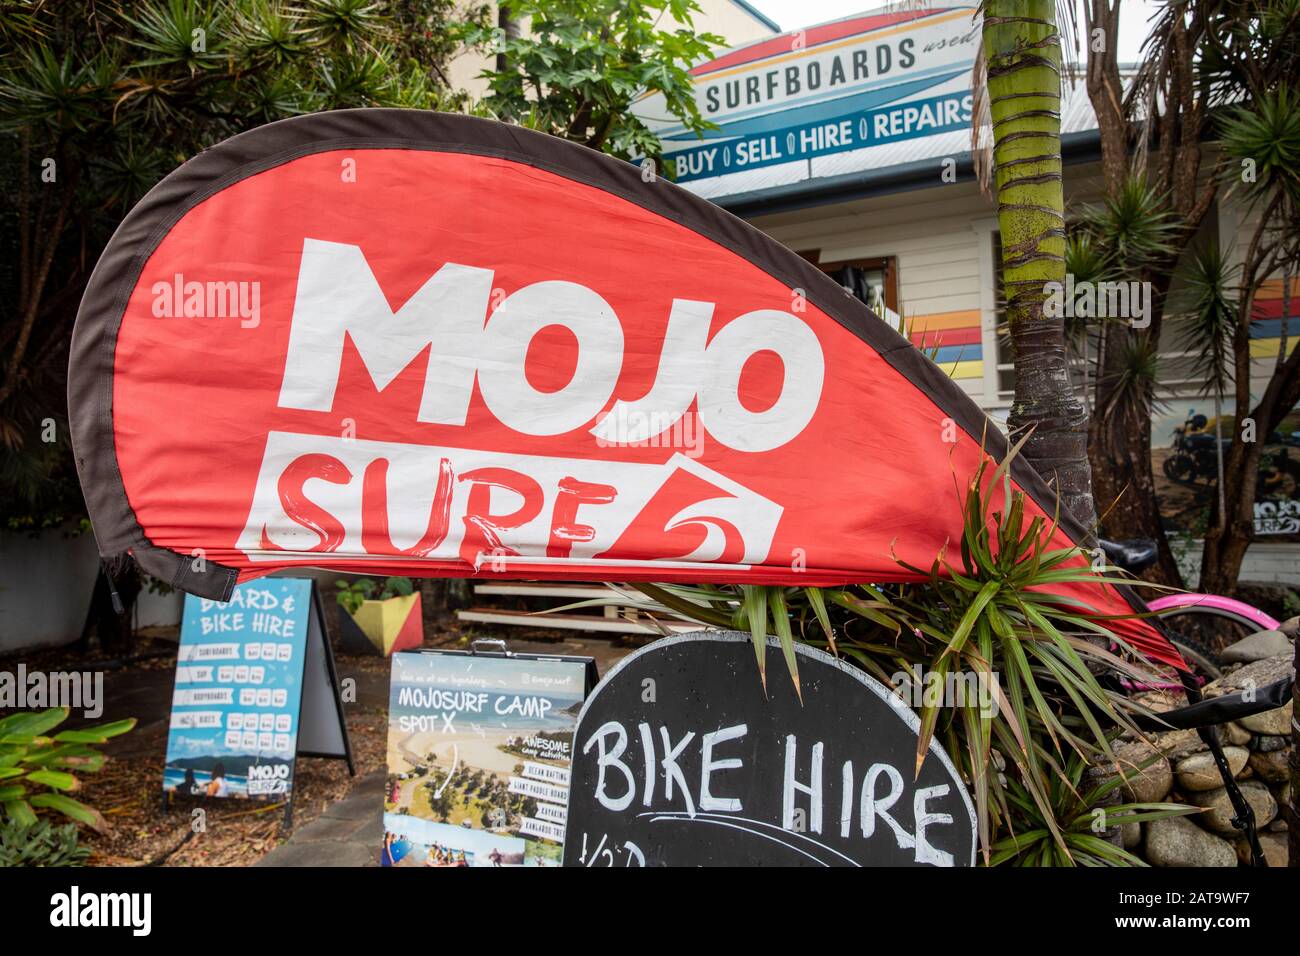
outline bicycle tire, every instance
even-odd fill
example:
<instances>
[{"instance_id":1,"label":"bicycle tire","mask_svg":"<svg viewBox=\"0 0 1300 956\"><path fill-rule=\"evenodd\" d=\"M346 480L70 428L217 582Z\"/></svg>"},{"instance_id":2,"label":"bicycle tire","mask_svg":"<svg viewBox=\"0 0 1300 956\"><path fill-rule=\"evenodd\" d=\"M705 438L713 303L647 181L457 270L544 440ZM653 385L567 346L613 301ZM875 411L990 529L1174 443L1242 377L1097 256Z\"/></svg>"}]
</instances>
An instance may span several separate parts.
<instances>
[{"instance_id":1,"label":"bicycle tire","mask_svg":"<svg viewBox=\"0 0 1300 956\"><path fill-rule=\"evenodd\" d=\"M1167 596L1151 601L1148 605L1174 633L1171 641L1187 663L1211 681L1222 676L1222 661L1217 652L1199 638L1179 630L1176 620L1196 616L1229 620L1246 628L1251 632L1276 628L1279 623L1265 612L1237 600L1214 595L1205 595L1193 593L1181 593Z\"/></svg>"},{"instance_id":2,"label":"bicycle tire","mask_svg":"<svg viewBox=\"0 0 1300 956\"><path fill-rule=\"evenodd\" d=\"M1183 613L1207 614L1225 618L1255 630L1269 630L1278 628L1279 622L1266 613L1244 602L1216 595L1209 595L1190 592L1184 592L1164 596L1148 602L1148 608L1158 614L1162 619L1174 617Z\"/></svg>"}]
</instances>

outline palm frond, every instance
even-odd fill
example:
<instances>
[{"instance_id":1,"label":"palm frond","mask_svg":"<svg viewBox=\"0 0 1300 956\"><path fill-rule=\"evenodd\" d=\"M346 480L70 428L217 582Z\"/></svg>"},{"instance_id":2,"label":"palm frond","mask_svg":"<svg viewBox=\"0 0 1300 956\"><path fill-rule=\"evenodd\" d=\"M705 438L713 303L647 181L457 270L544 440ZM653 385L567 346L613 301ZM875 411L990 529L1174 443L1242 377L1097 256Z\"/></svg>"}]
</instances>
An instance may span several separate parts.
<instances>
[{"instance_id":1,"label":"palm frond","mask_svg":"<svg viewBox=\"0 0 1300 956\"><path fill-rule=\"evenodd\" d=\"M1229 263L1217 244L1211 243L1194 250L1183 270L1183 285L1177 298L1180 306L1174 316L1180 331L1179 348L1191 353L1192 377L1203 382L1202 394L1222 397L1226 392L1234 358L1233 337L1239 318L1236 279L1239 267Z\"/></svg>"}]
</instances>

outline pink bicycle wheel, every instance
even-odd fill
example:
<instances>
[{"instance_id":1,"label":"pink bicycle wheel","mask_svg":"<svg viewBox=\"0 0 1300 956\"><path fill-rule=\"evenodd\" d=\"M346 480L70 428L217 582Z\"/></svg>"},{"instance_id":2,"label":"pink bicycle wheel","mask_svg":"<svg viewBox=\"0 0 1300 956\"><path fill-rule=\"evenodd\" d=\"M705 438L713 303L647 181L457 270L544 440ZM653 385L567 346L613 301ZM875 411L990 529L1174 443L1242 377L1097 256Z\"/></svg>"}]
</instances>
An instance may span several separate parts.
<instances>
[{"instance_id":1,"label":"pink bicycle wheel","mask_svg":"<svg viewBox=\"0 0 1300 956\"><path fill-rule=\"evenodd\" d=\"M1223 617L1260 630L1270 630L1278 628L1279 622L1268 614L1241 601L1221 596L1196 593L1177 593L1164 596L1148 602L1148 607L1162 616L1178 613L1197 613Z\"/></svg>"}]
</instances>

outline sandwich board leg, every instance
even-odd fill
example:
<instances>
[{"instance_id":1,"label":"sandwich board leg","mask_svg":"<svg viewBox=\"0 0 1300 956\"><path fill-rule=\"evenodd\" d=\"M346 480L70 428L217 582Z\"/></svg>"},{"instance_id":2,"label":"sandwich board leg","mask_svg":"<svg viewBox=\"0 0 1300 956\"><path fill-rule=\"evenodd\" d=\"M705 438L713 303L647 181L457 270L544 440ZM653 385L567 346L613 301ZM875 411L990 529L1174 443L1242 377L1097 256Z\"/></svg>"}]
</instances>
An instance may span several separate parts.
<instances>
[{"instance_id":1,"label":"sandwich board leg","mask_svg":"<svg viewBox=\"0 0 1300 956\"><path fill-rule=\"evenodd\" d=\"M345 758L350 776L355 777L356 773L349 735L344 714L339 683L337 676L336 666L331 647L325 628L324 611L319 588L313 585L312 598L319 625L320 638L329 679L329 684L332 689Z\"/></svg>"}]
</instances>

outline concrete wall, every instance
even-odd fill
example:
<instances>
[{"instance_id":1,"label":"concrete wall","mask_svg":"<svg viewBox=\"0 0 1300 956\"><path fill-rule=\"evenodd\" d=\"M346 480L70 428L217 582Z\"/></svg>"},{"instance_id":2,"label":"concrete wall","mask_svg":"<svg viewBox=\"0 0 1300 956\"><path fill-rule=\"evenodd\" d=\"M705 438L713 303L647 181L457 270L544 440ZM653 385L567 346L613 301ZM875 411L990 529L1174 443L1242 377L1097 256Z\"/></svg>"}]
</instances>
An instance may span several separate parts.
<instances>
[{"instance_id":1,"label":"concrete wall","mask_svg":"<svg viewBox=\"0 0 1300 956\"><path fill-rule=\"evenodd\" d=\"M1257 541L1250 548L1245 557L1239 579L1245 581L1280 583L1300 588L1300 544L1283 542L1274 543ZM1201 542L1197 541L1188 546L1176 541L1170 541L1188 586L1194 588L1199 577L1202 548Z\"/></svg>"},{"instance_id":2,"label":"concrete wall","mask_svg":"<svg viewBox=\"0 0 1300 956\"><path fill-rule=\"evenodd\" d=\"M0 656L69 643L80 638L98 571L98 552L92 534L70 535L60 530L47 530L34 537L24 534L0 533Z\"/></svg>"},{"instance_id":3,"label":"concrete wall","mask_svg":"<svg viewBox=\"0 0 1300 956\"><path fill-rule=\"evenodd\" d=\"M167 594L157 594L145 588L137 596L134 612L134 625L137 629L178 626L182 618L184 593L175 590Z\"/></svg>"}]
</instances>

